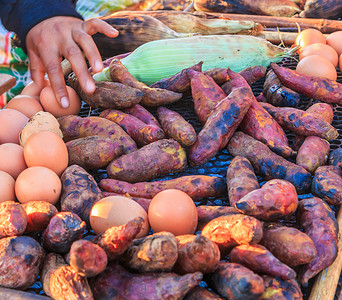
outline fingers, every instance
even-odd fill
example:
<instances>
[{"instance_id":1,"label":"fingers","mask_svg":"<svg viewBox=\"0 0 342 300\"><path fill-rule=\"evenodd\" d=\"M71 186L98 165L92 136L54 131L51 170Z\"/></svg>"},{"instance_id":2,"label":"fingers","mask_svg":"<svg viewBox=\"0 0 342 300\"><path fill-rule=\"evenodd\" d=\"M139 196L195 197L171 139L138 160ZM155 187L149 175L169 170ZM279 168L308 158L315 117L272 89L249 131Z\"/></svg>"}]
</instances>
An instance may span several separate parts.
<instances>
[{"instance_id":1,"label":"fingers","mask_svg":"<svg viewBox=\"0 0 342 300\"><path fill-rule=\"evenodd\" d=\"M113 38L117 36L118 36L119 32L114 28L106 22L102 20L95 18L84 21L83 28L89 35L92 35L96 33L101 33Z\"/></svg>"},{"instance_id":2,"label":"fingers","mask_svg":"<svg viewBox=\"0 0 342 300\"><path fill-rule=\"evenodd\" d=\"M29 68L32 80L38 85L38 87L42 89L44 87L44 83L45 69L41 60L39 56L35 53L34 52L30 52L29 55Z\"/></svg>"}]
</instances>

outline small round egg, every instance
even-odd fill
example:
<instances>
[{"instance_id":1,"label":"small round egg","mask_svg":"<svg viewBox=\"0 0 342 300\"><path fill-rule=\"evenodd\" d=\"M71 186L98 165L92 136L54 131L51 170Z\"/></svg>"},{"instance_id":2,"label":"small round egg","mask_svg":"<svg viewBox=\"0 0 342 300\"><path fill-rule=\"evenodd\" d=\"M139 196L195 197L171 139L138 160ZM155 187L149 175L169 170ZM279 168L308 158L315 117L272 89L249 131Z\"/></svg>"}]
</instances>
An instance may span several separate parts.
<instances>
[{"instance_id":1,"label":"small round egg","mask_svg":"<svg viewBox=\"0 0 342 300\"><path fill-rule=\"evenodd\" d=\"M40 95L40 101L45 111L49 112L55 116L56 118L69 115L78 115L80 111L81 107L81 101L78 95L74 89L68 86L66 86L68 93L70 101L70 106L67 108L62 108L59 103L58 103L51 86L48 86L43 89Z\"/></svg>"},{"instance_id":2,"label":"small round egg","mask_svg":"<svg viewBox=\"0 0 342 300\"><path fill-rule=\"evenodd\" d=\"M26 163L28 167L39 166L47 167L55 172L59 177L68 165L68 151L66 146L63 140L55 133L51 131L46 130L42 130L31 135L26 142L24 148L24 158Z\"/></svg>"},{"instance_id":3,"label":"small round egg","mask_svg":"<svg viewBox=\"0 0 342 300\"><path fill-rule=\"evenodd\" d=\"M302 31L297 35L295 42L295 46L300 46L300 48L296 51L299 53L307 46L311 44L317 43L321 43L326 44L326 40L324 35L318 30L316 29L310 28Z\"/></svg>"},{"instance_id":4,"label":"small round egg","mask_svg":"<svg viewBox=\"0 0 342 300\"><path fill-rule=\"evenodd\" d=\"M15 183L15 194L20 203L26 203L32 201L44 201L48 202L52 204L56 204L60 198L62 186L60 179L55 172L45 167L37 166L33 167L29 167L19 174Z\"/></svg>"},{"instance_id":5,"label":"small round egg","mask_svg":"<svg viewBox=\"0 0 342 300\"><path fill-rule=\"evenodd\" d=\"M308 75L306 76L324 77L332 80L336 80L337 78L337 73L336 69L332 64L331 62L324 58L318 55L311 55L304 58L297 64L296 71L301 74Z\"/></svg>"},{"instance_id":6,"label":"small round egg","mask_svg":"<svg viewBox=\"0 0 342 300\"><path fill-rule=\"evenodd\" d=\"M14 109L23 113L24 114L29 118L36 114L37 112L42 111L43 111L43 109L38 100L31 96L23 95L18 95L14 97L13 97L6 106L6 108Z\"/></svg>"},{"instance_id":7,"label":"small round egg","mask_svg":"<svg viewBox=\"0 0 342 300\"><path fill-rule=\"evenodd\" d=\"M9 201L15 201L15 181L11 175L3 171L0 171L0 202Z\"/></svg>"},{"instance_id":8,"label":"small round egg","mask_svg":"<svg viewBox=\"0 0 342 300\"><path fill-rule=\"evenodd\" d=\"M154 232L167 231L173 233L174 235L193 234L196 229L198 221L198 216L196 206L192 198L182 191L175 189L168 189L158 193L153 197L148 210L148 219L151 227Z\"/></svg>"},{"instance_id":9,"label":"small round egg","mask_svg":"<svg viewBox=\"0 0 342 300\"><path fill-rule=\"evenodd\" d=\"M342 69L342 53L339 57L339 68L341 72Z\"/></svg>"},{"instance_id":10,"label":"small round egg","mask_svg":"<svg viewBox=\"0 0 342 300\"><path fill-rule=\"evenodd\" d=\"M0 110L0 144L7 143L14 143L19 144L19 134L22 129L26 124L28 121L28 117L23 114L23 113L13 109L4 109Z\"/></svg>"},{"instance_id":11,"label":"small round egg","mask_svg":"<svg viewBox=\"0 0 342 300\"><path fill-rule=\"evenodd\" d=\"M109 228L113 226L119 226L127 223L135 218L140 217L144 218L144 223L142 228L140 232L138 233L137 238L142 237L147 235L149 231L149 226L147 214L145 210L138 203L131 199L123 196L110 196L102 199L95 203L92 208L90 214L90 223L93 230L96 234L100 234Z\"/></svg>"},{"instance_id":12,"label":"small round egg","mask_svg":"<svg viewBox=\"0 0 342 300\"><path fill-rule=\"evenodd\" d=\"M341 55L342 53L342 31L336 31L328 35L326 39L326 43L333 48L334 48L338 55Z\"/></svg>"},{"instance_id":13,"label":"small round egg","mask_svg":"<svg viewBox=\"0 0 342 300\"><path fill-rule=\"evenodd\" d=\"M299 56L300 61L301 60L305 57L312 55L318 55L328 60L336 67L338 63L338 56L336 51L330 46L326 44L319 43L315 43L307 46L303 49Z\"/></svg>"},{"instance_id":14,"label":"small round egg","mask_svg":"<svg viewBox=\"0 0 342 300\"><path fill-rule=\"evenodd\" d=\"M39 87L36 82L32 81L26 85L22 91L21 90L21 95L26 95L36 97L39 99L40 94L43 88L50 85L50 83L48 79L44 79L43 87Z\"/></svg>"},{"instance_id":15,"label":"small round egg","mask_svg":"<svg viewBox=\"0 0 342 300\"><path fill-rule=\"evenodd\" d=\"M5 143L0 145L0 170L1 170L9 174L15 179L16 179L21 172L25 169L27 168L24 157L24 151L23 147L17 144L13 143Z\"/></svg>"}]
</instances>

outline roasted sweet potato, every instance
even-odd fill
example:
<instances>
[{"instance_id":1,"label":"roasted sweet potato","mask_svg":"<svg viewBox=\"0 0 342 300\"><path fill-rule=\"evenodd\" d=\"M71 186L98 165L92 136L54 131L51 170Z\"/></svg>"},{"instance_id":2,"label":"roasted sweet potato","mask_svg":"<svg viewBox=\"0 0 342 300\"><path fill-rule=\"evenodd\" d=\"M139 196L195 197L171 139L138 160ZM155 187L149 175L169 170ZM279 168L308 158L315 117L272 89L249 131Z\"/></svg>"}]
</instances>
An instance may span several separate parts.
<instances>
[{"instance_id":1,"label":"roasted sweet potato","mask_svg":"<svg viewBox=\"0 0 342 300\"><path fill-rule=\"evenodd\" d=\"M190 235L181 235L176 237L178 242L178 258L174 267L174 271L179 274L184 274L196 272L200 272L204 274L214 272L220 260L220 251L217 245L213 242L207 238L199 234L197 235Z\"/></svg>"},{"instance_id":2,"label":"roasted sweet potato","mask_svg":"<svg viewBox=\"0 0 342 300\"><path fill-rule=\"evenodd\" d=\"M260 243L266 247L277 258L282 262L289 266L294 266L306 264L310 263L317 255L317 251L313 242L311 238L306 234L295 228L291 227L284 226L271 224L265 224L263 231L263 237Z\"/></svg>"},{"instance_id":3,"label":"roasted sweet potato","mask_svg":"<svg viewBox=\"0 0 342 300\"><path fill-rule=\"evenodd\" d=\"M81 167L77 165L71 165L65 169L61 177L62 187L62 192L60 200L61 204L61 211L69 211L75 213L85 222L89 223L89 217L92 206L99 200L103 197L102 193L97 184L94 178L85 170Z\"/></svg>"},{"instance_id":4,"label":"roasted sweet potato","mask_svg":"<svg viewBox=\"0 0 342 300\"><path fill-rule=\"evenodd\" d=\"M132 115L136 117L148 125L153 125L159 128L161 128L161 126L158 121L147 109L142 106L138 104L135 105L125 109L123 109L124 112Z\"/></svg>"},{"instance_id":5,"label":"roasted sweet potato","mask_svg":"<svg viewBox=\"0 0 342 300\"><path fill-rule=\"evenodd\" d=\"M264 291L264 284L263 279L252 271L245 267L239 264L226 262L227 261L220 261L217 270L208 276L209 278L209 285L220 295L226 299L239 300L255 300L260 299Z\"/></svg>"},{"instance_id":6,"label":"roasted sweet potato","mask_svg":"<svg viewBox=\"0 0 342 300\"><path fill-rule=\"evenodd\" d=\"M13 201L5 201L0 203L0 239L5 237L16 236L22 235L25 231L28 222L28 218L26 212L20 203Z\"/></svg>"},{"instance_id":7,"label":"roasted sweet potato","mask_svg":"<svg viewBox=\"0 0 342 300\"><path fill-rule=\"evenodd\" d=\"M192 125L183 118L180 114L165 107L159 107L157 111L158 118L161 125L167 136L167 137L172 138L182 145L184 147L188 147L194 144L196 140L197 136L195 130Z\"/></svg>"},{"instance_id":8,"label":"roasted sweet potato","mask_svg":"<svg viewBox=\"0 0 342 300\"><path fill-rule=\"evenodd\" d=\"M219 247L223 255L230 251L234 247L241 244L247 244L245 243L254 244L259 243L262 237L263 233L262 227L260 222L256 218L248 216L241 214L234 214L230 215L225 215L214 219L207 224L202 230L201 234L205 237L216 243Z\"/></svg>"},{"instance_id":9,"label":"roasted sweet potato","mask_svg":"<svg viewBox=\"0 0 342 300\"><path fill-rule=\"evenodd\" d=\"M191 166L195 166L204 164L216 155L219 151L225 147L246 114L253 100L253 94L250 88L243 87L235 89L225 98L219 102L210 115L200 133L198 134L196 142L189 148L188 159Z\"/></svg>"},{"instance_id":10,"label":"roasted sweet potato","mask_svg":"<svg viewBox=\"0 0 342 300\"><path fill-rule=\"evenodd\" d=\"M63 133L63 137L65 142L78 138L89 136L100 136L113 139L118 145L122 145L124 148L124 153L129 153L135 151L137 148L136 144L132 138L117 124L109 120L95 116L85 117L84 118L73 115L58 118L59 124L61 129Z\"/></svg>"},{"instance_id":11,"label":"roasted sweet potato","mask_svg":"<svg viewBox=\"0 0 342 300\"><path fill-rule=\"evenodd\" d=\"M229 255L229 261L243 265L253 271L257 273L268 274L275 277L278 276L283 280L294 279L296 276L296 272L285 264L279 260L269 251L265 247L261 245L239 245L232 249Z\"/></svg>"},{"instance_id":12,"label":"roasted sweet potato","mask_svg":"<svg viewBox=\"0 0 342 300\"><path fill-rule=\"evenodd\" d=\"M283 179L292 183L295 187L298 194L305 193L310 189L312 181L312 175L303 168L292 163L271 151L265 144L241 132L236 132L233 136L228 144L227 149L234 156L241 155L246 157L252 164L256 172L262 176L265 180L274 179Z\"/></svg>"},{"instance_id":13,"label":"roasted sweet potato","mask_svg":"<svg viewBox=\"0 0 342 300\"><path fill-rule=\"evenodd\" d=\"M169 90L157 88L151 88L139 81L131 75L123 64L118 60L112 60L109 67L110 75L111 79L115 82L119 82L128 86L145 91L140 102L143 106L157 106L170 104L175 102L181 99L183 95L179 93Z\"/></svg>"},{"instance_id":14,"label":"roasted sweet potato","mask_svg":"<svg viewBox=\"0 0 342 300\"><path fill-rule=\"evenodd\" d=\"M326 201L330 204L335 205L340 205L342 201L342 172L341 168L334 166L322 166L317 168L315 172L312 184L312 193L316 196Z\"/></svg>"},{"instance_id":15,"label":"roasted sweet potato","mask_svg":"<svg viewBox=\"0 0 342 300\"><path fill-rule=\"evenodd\" d=\"M336 128L335 128L329 123L317 117L311 113L309 113L300 109L289 107L275 107L268 103L260 103L272 116L284 129L288 129L296 134L303 136L316 136L320 137L329 141L334 139L338 137L338 133Z\"/></svg>"},{"instance_id":16,"label":"roasted sweet potato","mask_svg":"<svg viewBox=\"0 0 342 300\"><path fill-rule=\"evenodd\" d=\"M57 208L49 202L41 201L30 201L22 205L27 215L27 224L25 232L40 232L44 230L53 216L58 213Z\"/></svg>"},{"instance_id":17,"label":"roasted sweet potato","mask_svg":"<svg viewBox=\"0 0 342 300\"><path fill-rule=\"evenodd\" d=\"M81 239L76 241L71 245L70 252L70 265L82 276L91 277L95 276L103 271L106 267L108 259L105 251L99 246L87 240Z\"/></svg>"},{"instance_id":18,"label":"roasted sweet potato","mask_svg":"<svg viewBox=\"0 0 342 300\"><path fill-rule=\"evenodd\" d=\"M231 207L232 206L245 195L252 191L260 188L258 180L255 174L252 166L248 159L242 156L235 156L231 161L228 167L227 172L226 179L227 183L228 197Z\"/></svg>"},{"instance_id":19,"label":"roasted sweet potato","mask_svg":"<svg viewBox=\"0 0 342 300\"><path fill-rule=\"evenodd\" d=\"M202 72L204 73L207 75L208 75L213 78L213 79L217 85L222 85L228 81L229 79L226 68L221 68L217 67L215 68L211 68L204 71Z\"/></svg>"},{"instance_id":20,"label":"roasted sweet potato","mask_svg":"<svg viewBox=\"0 0 342 300\"><path fill-rule=\"evenodd\" d=\"M36 282L45 254L44 250L36 240L27 236L17 236L13 237L8 237L0 239L0 286L9 288L22 289L26 289Z\"/></svg>"},{"instance_id":21,"label":"roasted sweet potato","mask_svg":"<svg viewBox=\"0 0 342 300\"><path fill-rule=\"evenodd\" d=\"M202 71L202 66L203 62L202 61L188 68L184 69L181 71L170 77L161 79L150 86L152 88L158 88L165 89L176 92L181 93L185 93L189 91L190 89L190 80L187 74L187 72L189 69L200 72Z\"/></svg>"},{"instance_id":22,"label":"roasted sweet potato","mask_svg":"<svg viewBox=\"0 0 342 300\"><path fill-rule=\"evenodd\" d=\"M271 68L282 83L289 88L302 94L307 97L322 101L328 103L342 104L342 85L335 81L322 77L313 77L297 73L296 71L285 67L281 67L274 63L270 63Z\"/></svg>"},{"instance_id":23,"label":"roasted sweet potato","mask_svg":"<svg viewBox=\"0 0 342 300\"><path fill-rule=\"evenodd\" d=\"M223 195L225 191L225 181L221 177L202 175L189 175L187 176L183 176L173 179L148 182L140 182L133 184L127 182L114 179L101 179L99 185L103 190L120 194L127 194L132 197L141 197L151 199L158 193L166 189L179 189L186 193L195 201L202 198L213 197L219 197Z\"/></svg>"},{"instance_id":24,"label":"roasted sweet potato","mask_svg":"<svg viewBox=\"0 0 342 300\"><path fill-rule=\"evenodd\" d=\"M212 220L218 217L225 215L236 214L240 212L234 207L230 206L216 206L204 205L200 205L195 208L197 208L198 218L198 225L197 229L200 230L208 223Z\"/></svg>"},{"instance_id":25,"label":"roasted sweet potato","mask_svg":"<svg viewBox=\"0 0 342 300\"><path fill-rule=\"evenodd\" d=\"M202 279L203 275L199 272L188 274L181 276L174 273L165 272L159 273L137 274L131 273L116 263L112 263L107 267L105 271L92 279L90 283L95 299L101 300L120 299L158 300L159 299L182 299L189 290L198 285Z\"/></svg>"},{"instance_id":26,"label":"roasted sweet potato","mask_svg":"<svg viewBox=\"0 0 342 300\"><path fill-rule=\"evenodd\" d=\"M205 124L208 118L212 111L216 106L222 99L226 98L226 95L221 88L217 85L212 77L204 73L192 70L188 70L187 73L190 79L191 87L191 93L193 98L194 106L195 111L198 117L202 124Z\"/></svg>"},{"instance_id":27,"label":"roasted sweet potato","mask_svg":"<svg viewBox=\"0 0 342 300\"><path fill-rule=\"evenodd\" d=\"M299 103L300 99L300 95L296 92L287 87L282 84L273 70L269 70L267 74L266 73L266 78L264 84L263 91L268 103L272 104L273 106L284 107L296 107Z\"/></svg>"},{"instance_id":28,"label":"roasted sweet potato","mask_svg":"<svg viewBox=\"0 0 342 300\"><path fill-rule=\"evenodd\" d=\"M297 212L297 220L299 224L304 230L304 231L314 242L317 252L316 257L308 264L303 266L299 274L299 281L303 286L307 285L309 280L334 262L338 252L337 239L338 241L338 224L334 213L331 209L322 199L314 197L315 198L308 198L300 201Z\"/></svg>"},{"instance_id":29,"label":"roasted sweet potato","mask_svg":"<svg viewBox=\"0 0 342 300\"><path fill-rule=\"evenodd\" d=\"M264 274L263 278L265 287L265 291L262 297L263 300L281 300L285 299L298 300L303 300L303 295L301 289L299 285L295 279L287 280L283 280L278 277L275 278Z\"/></svg>"},{"instance_id":30,"label":"roasted sweet potato","mask_svg":"<svg viewBox=\"0 0 342 300\"><path fill-rule=\"evenodd\" d=\"M336 167L341 167L342 165L342 150L341 148L337 148L337 149L332 150L329 155L328 162L329 165L338 166Z\"/></svg>"},{"instance_id":31,"label":"roasted sweet potato","mask_svg":"<svg viewBox=\"0 0 342 300\"><path fill-rule=\"evenodd\" d=\"M95 83L96 89L94 93L90 95L84 92L81 87L78 79L73 72L68 75L68 82L70 86L74 88L82 100L87 103L90 107L94 108L105 109L109 108L114 109L119 109L126 108L139 103L142 99L144 97L145 91L141 89L134 88L124 84L116 82L104 81L96 81Z\"/></svg>"},{"instance_id":32,"label":"roasted sweet potato","mask_svg":"<svg viewBox=\"0 0 342 300\"><path fill-rule=\"evenodd\" d=\"M118 110L108 109L101 112L100 116L116 123L122 128L131 136L138 146L142 146L161 139L165 137L164 131L160 128L155 126L148 125L136 117Z\"/></svg>"},{"instance_id":33,"label":"roasted sweet potato","mask_svg":"<svg viewBox=\"0 0 342 300\"><path fill-rule=\"evenodd\" d=\"M135 182L148 181L170 173L176 173L184 170L187 165L185 149L179 145L179 143L171 139L163 139L149 144L131 153L123 155L110 163L107 168L107 173L110 178L121 180L133 183Z\"/></svg>"},{"instance_id":34,"label":"roasted sweet potato","mask_svg":"<svg viewBox=\"0 0 342 300\"><path fill-rule=\"evenodd\" d=\"M196 286L198 287L195 287L188 292L185 297L184 300L222 300L225 299L221 297L217 294L210 290L200 286Z\"/></svg>"},{"instance_id":35,"label":"roasted sweet potato","mask_svg":"<svg viewBox=\"0 0 342 300\"><path fill-rule=\"evenodd\" d=\"M286 218L291 215L296 211L298 204L298 197L294 186L290 182L279 179L274 179L269 181L268 181L259 189L250 192L234 204L236 208L243 213L265 221L273 221Z\"/></svg>"}]
</instances>

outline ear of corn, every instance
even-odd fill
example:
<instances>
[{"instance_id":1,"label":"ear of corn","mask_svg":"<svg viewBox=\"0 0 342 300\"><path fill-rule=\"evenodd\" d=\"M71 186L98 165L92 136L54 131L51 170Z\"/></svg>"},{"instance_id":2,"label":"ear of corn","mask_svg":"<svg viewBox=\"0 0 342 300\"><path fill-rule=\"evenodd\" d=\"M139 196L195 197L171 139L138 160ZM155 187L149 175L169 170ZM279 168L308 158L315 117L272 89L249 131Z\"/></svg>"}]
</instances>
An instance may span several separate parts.
<instances>
[{"instance_id":1,"label":"ear of corn","mask_svg":"<svg viewBox=\"0 0 342 300\"><path fill-rule=\"evenodd\" d=\"M122 63L135 78L149 85L163 78L170 77L178 72L203 60L203 71L211 68L220 67L230 67L233 71L238 72L247 67L258 65L262 65L266 67L272 62L279 62L283 57L292 54L293 49L290 50L276 46L263 39L246 35L210 35L206 36L199 36L175 39L170 39L158 40L146 43L140 46L129 55L121 60ZM110 80L109 72L106 69L100 73L94 75L94 80Z\"/></svg>"}]
</instances>

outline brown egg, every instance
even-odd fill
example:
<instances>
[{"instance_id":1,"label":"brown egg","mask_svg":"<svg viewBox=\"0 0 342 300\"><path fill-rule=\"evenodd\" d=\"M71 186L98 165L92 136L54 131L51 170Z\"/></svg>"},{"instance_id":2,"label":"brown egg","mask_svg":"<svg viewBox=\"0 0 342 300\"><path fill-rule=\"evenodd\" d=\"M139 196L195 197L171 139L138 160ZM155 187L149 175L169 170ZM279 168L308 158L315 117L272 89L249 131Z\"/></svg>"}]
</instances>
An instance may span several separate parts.
<instances>
[{"instance_id":1,"label":"brown egg","mask_svg":"<svg viewBox=\"0 0 342 300\"><path fill-rule=\"evenodd\" d=\"M70 102L70 106L67 108L62 108L58 102L51 87L49 86L50 87L45 87L42 91L40 95L40 101L45 111L49 112L55 116L56 118L69 115L75 115L79 114L81 107L81 101L78 95L75 90L68 86L66 87L69 95Z\"/></svg>"},{"instance_id":2,"label":"brown egg","mask_svg":"<svg viewBox=\"0 0 342 300\"><path fill-rule=\"evenodd\" d=\"M182 191L175 189L167 189L155 195L150 204L148 211L148 219L151 227L154 232L167 231L173 233L174 235L193 234L196 229L198 221L198 216L196 206L192 198Z\"/></svg>"},{"instance_id":3,"label":"brown egg","mask_svg":"<svg viewBox=\"0 0 342 300\"><path fill-rule=\"evenodd\" d=\"M28 121L28 117L26 116L22 113L16 110L12 109L4 109L0 110L0 144L7 143L14 143L19 144L19 134L22 129Z\"/></svg>"},{"instance_id":4,"label":"brown egg","mask_svg":"<svg viewBox=\"0 0 342 300\"><path fill-rule=\"evenodd\" d=\"M333 48L334 48L338 55L341 55L342 53L342 31L337 31L328 35L326 39L326 43Z\"/></svg>"},{"instance_id":5,"label":"brown egg","mask_svg":"<svg viewBox=\"0 0 342 300\"><path fill-rule=\"evenodd\" d=\"M342 69L342 53L339 57L339 68L341 72Z\"/></svg>"},{"instance_id":6,"label":"brown egg","mask_svg":"<svg viewBox=\"0 0 342 300\"><path fill-rule=\"evenodd\" d=\"M305 57L312 55L318 55L328 60L336 67L338 63L338 56L336 51L330 46L326 44L319 43L315 43L307 46L303 49L299 56L300 61L301 60Z\"/></svg>"},{"instance_id":7,"label":"brown egg","mask_svg":"<svg viewBox=\"0 0 342 300\"><path fill-rule=\"evenodd\" d=\"M44 130L38 132L31 135L26 142L24 148L24 155L25 161L28 167L41 166L46 167L54 171L59 177L68 165L68 151L63 139L53 132Z\"/></svg>"},{"instance_id":8,"label":"brown egg","mask_svg":"<svg viewBox=\"0 0 342 300\"><path fill-rule=\"evenodd\" d=\"M22 173L20 173L15 183L15 193L18 200L22 203L26 203L30 201L44 201L48 202L52 204L56 204L60 198L61 190L62 186L60 178L51 170L45 167L36 166L25 169Z\"/></svg>"},{"instance_id":9,"label":"brown egg","mask_svg":"<svg viewBox=\"0 0 342 300\"><path fill-rule=\"evenodd\" d=\"M21 95L25 95L34 96L39 98L41 90L46 86L49 86L50 84L49 80L48 79L44 79L44 85L41 89L34 81L32 81L26 85L22 91L21 90Z\"/></svg>"},{"instance_id":10,"label":"brown egg","mask_svg":"<svg viewBox=\"0 0 342 300\"><path fill-rule=\"evenodd\" d=\"M1 145L0 146L0 170L4 171L9 174L15 179L16 179L21 172L25 169L27 168L27 166L24 159L24 151L23 147L17 144L13 143L5 143Z\"/></svg>"},{"instance_id":11,"label":"brown egg","mask_svg":"<svg viewBox=\"0 0 342 300\"><path fill-rule=\"evenodd\" d=\"M37 112L42 111L43 111L43 109L38 100L31 96L23 95L18 95L14 97L13 97L6 106L6 108L14 109L23 113L24 114L29 118L36 114Z\"/></svg>"},{"instance_id":12,"label":"brown egg","mask_svg":"<svg viewBox=\"0 0 342 300\"><path fill-rule=\"evenodd\" d=\"M297 65L296 70L298 73L310 76L323 77L325 77L332 80L336 80L337 78L337 72L335 68L331 63L331 62L324 58L318 55L313 55L303 58Z\"/></svg>"},{"instance_id":13,"label":"brown egg","mask_svg":"<svg viewBox=\"0 0 342 300\"><path fill-rule=\"evenodd\" d=\"M300 48L296 51L299 53L307 46L311 44L317 43L321 43L326 44L326 40L325 37L319 30L310 28L302 31L297 35L294 46L300 46Z\"/></svg>"},{"instance_id":14,"label":"brown egg","mask_svg":"<svg viewBox=\"0 0 342 300\"><path fill-rule=\"evenodd\" d=\"M3 171L0 171L0 202L9 201L15 201L15 181L12 176L7 173Z\"/></svg>"},{"instance_id":15,"label":"brown egg","mask_svg":"<svg viewBox=\"0 0 342 300\"><path fill-rule=\"evenodd\" d=\"M138 237L142 237L147 235L149 231L149 226L146 211L136 202L126 197L120 196L110 196L102 199L94 204L91 210L90 215L90 223L92 228L96 234L102 233L107 229L113 226L117 226L125 224L137 217L142 217L145 221L143 227L137 236Z\"/></svg>"}]
</instances>

